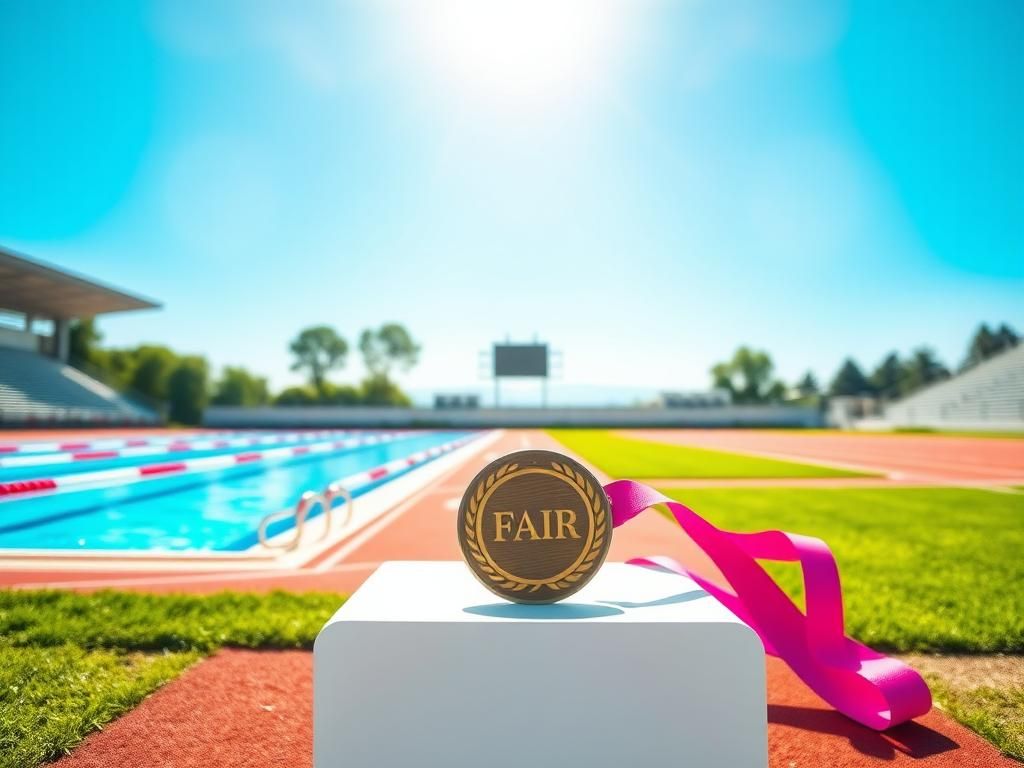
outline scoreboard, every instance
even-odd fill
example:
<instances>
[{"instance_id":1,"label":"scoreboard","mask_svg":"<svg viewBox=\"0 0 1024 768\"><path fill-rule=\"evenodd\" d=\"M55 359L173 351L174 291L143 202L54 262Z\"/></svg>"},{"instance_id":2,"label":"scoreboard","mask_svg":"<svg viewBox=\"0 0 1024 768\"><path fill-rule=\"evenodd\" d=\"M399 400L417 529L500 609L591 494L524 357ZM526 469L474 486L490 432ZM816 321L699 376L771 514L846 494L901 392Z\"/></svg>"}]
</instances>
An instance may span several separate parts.
<instances>
[{"instance_id":1,"label":"scoreboard","mask_svg":"<svg viewBox=\"0 0 1024 768\"><path fill-rule=\"evenodd\" d=\"M494 378L511 377L539 377L546 378L548 374L548 346L544 344L494 344Z\"/></svg>"}]
</instances>

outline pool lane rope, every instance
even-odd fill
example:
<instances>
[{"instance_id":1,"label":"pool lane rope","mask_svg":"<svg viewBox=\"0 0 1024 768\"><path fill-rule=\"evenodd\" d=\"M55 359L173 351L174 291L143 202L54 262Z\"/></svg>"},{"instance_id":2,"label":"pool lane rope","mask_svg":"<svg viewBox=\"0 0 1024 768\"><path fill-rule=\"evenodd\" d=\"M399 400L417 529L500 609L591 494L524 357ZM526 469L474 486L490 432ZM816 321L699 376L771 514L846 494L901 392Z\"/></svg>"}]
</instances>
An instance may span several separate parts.
<instances>
[{"instance_id":1,"label":"pool lane rope","mask_svg":"<svg viewBox=\"0 0 1024 768\"><path fill-rule=\"evenodd\" d=\"M664 504L687 535L709 556L731 587L731 592L695 574L676 561L666 557L636 558L627 562L688 576L723 604L759 635L767 653L780 658L819 696L843 714L872 729L883 730L927 713L932 705L931 694L921 675L903 662L876 652L846 636L839 573L833 554L821 539L773 530L754 533L737 533L718 529L689 508L643 484L623 479L604 486L611 503L613 526L618 527L652 506ZM769 560L800 563L804 582L806 614L799 609L756 561Z\"/></svg>"},{"instance_id":2,"label":"pool lane rope","mask_svg":"<svg viewBox=\"0 0 1024 768\"><path fill-rule=\"evenodd\" d=\"M131 482L153 477L212 471L240 465L276 460L285 460L305 455L332 453L353 448L390 442L411 435L411 430L381 434L372 434L287 447L273 448L261 451L252 451L104 470L97 470L51 477L26 479L18 481L0 482L0 499L32 493L59 490L63 488L94 483Z\"/></svg>"},{"instance_id":3,"label":"pool lane rope","mask_svg":"<svg viewBox=\"0 0 1024 768\"><path fill-rule=\"evenodd\" d=\"M313 432L292 432L250 436L197 437L181 438L161 442L137 443L133 441L122 441L120 446L106 445L101 442L93 443L52 443L53 446L66 446L53 452L27 451L6 455L0 455L0 469L44 465L72 463L82 461L133 458L171 453L198 451L210 451L238 447L291 444L351 433L351 431Z\"/></svg>"},{"instance_id":4,"label":"pool lane rope","mask_svg":"<svg viewBox=\"0 0 1024 768\"><path fill-rule=\"evenodd\" d=\"M479 434L471 435L428 448L332 482L318 493L308 489L301 495L294 508L270 513L260 521L257 531L257 537L261 545L269 549L295 550L300 546L306 521L318 516L314 511L317 507L327 520L319 539L324 539L329 535L332 524L331 514L335 506L344 506L347 512L340 528L345 528L352 518L354 501L353 494L366 486L405 472L461 447L478 438ZM270 536L268 532L270 525L289 517L293 517L295 533L291 540L276 540L281 534ZM336 498L343 498L343 505L334 505Z\"/></svg>"}]
</instances>

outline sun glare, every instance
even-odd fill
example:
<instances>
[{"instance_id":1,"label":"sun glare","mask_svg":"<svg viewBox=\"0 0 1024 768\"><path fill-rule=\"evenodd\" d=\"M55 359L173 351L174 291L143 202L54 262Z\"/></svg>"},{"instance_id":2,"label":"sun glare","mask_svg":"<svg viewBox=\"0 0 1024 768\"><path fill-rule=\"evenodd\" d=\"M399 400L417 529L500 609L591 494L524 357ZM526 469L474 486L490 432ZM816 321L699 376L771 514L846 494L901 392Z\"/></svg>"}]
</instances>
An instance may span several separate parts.
<instances>
[{"instance_id":1,"label":"sun glare","mask_svg":"<svg viewBox=\"0 0 1024 768\"><path fill-rule=\"evenodd\" d=\"M630 6L619 2L588 2L584 0L502 2L498 0L451 0L427 5L414 18L405 17L413 24L420 54L426 64L440 78L471 98L511 107L543 106L586 94L603 84L622 55L628 32Z\"/></svg>"}]
</instances>

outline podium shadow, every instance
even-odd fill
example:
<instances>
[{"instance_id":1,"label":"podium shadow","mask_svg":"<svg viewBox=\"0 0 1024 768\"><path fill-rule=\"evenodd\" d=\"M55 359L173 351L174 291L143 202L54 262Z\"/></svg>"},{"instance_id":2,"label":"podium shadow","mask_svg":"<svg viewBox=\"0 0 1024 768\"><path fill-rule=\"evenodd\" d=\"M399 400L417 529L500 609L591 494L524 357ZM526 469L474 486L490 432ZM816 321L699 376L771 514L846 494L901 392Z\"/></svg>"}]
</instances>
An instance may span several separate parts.
<instances>
[{"instance_id":1,"label":"podium shadow","mask_svg":"<svg viewBox=\"0 0 1024 768\"><path fill-rule=\"evenodd\" d=\"M497 618L544 620L568 620L606 617L624 614L623 610L612 606L581 603L563 603L533 605L510 603L498 603L473 606L463 608L464 612L476 615Z\"/></svg>"},{"instance_id":2,"label":"podium shadow","mask_svg":"<svg viewBox=\"0 0 1024 768\"><path fill-rule=\"evenodd\" d=\"M845 738L862 754L880 759L894 760L898 752L915 759L920 759L957 749L961 746L946 736L928 727L913 721L891 728L883 732L877 732L859 724L834 711L788 705L768 704L768 722Z\"/></svg>"}]
</instances>

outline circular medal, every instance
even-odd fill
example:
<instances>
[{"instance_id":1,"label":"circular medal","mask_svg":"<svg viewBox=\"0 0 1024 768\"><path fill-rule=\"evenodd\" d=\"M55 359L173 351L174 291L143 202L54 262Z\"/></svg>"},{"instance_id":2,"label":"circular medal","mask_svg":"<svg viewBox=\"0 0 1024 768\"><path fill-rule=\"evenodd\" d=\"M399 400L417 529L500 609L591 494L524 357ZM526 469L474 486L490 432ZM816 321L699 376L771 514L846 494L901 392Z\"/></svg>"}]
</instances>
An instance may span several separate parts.
<instances>
[{"instance_id":1,"label":"circular medal","mask_svg":"<svg viewBox=\"0 0 1024 768\"><path fill-rule=\"evenodd\" d=\"M511 453L488 464L472 481L461 502L458 518L458 535L463 555L474 575L493 593L519 603L549 603L559 601L581 589L599 569L607 554L611 538L610 505L602 487L592 473L573 459L549 450L526 450Z\"/></svg>"}]
</instances>

